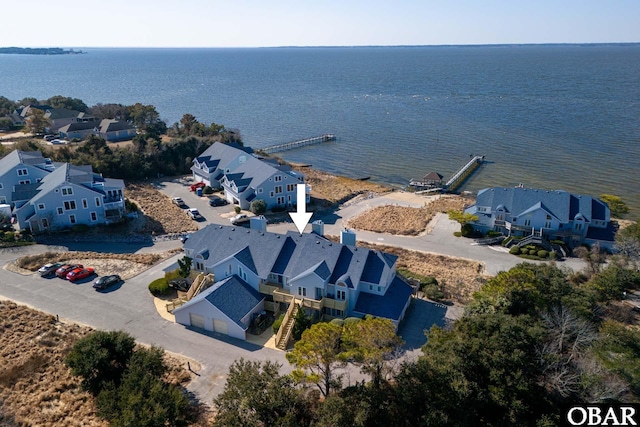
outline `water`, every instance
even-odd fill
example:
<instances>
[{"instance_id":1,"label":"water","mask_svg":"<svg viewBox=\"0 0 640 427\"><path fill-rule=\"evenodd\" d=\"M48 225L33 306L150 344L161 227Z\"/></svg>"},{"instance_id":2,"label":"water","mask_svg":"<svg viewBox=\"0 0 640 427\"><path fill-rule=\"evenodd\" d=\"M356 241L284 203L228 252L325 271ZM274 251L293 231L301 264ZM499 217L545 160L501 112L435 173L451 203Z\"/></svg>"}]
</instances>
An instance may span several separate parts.
<instances>
[{"instance_id":1,"label":"water","mask_svg":"<svg viewBox=\"0 0 640 427\"><path fill-rule=\"evenodd\" d=\"M56 94L80 98L90 105L100 102L130 104L137 102L155 105L168 124L178 121L184 113L191 113L206 124L212 121L240 130L246 144L258 148L326 133L335 133L340 140L280 154L287 160L308 163L319 169L355 177L369 176L374 180L400 186L433 170L448 178L474 154L483 154L489 160L462 189L474 191L487 186L524 184L529 187L559 189L593 195L608 193L620 195L633 209L633 217L640 214L640 45L552 45L534 46L232 49L86 49L87 55L44 56L0 55L0 94L14 100L29 96L45 99Z\"/></svg>"}]
</instances>

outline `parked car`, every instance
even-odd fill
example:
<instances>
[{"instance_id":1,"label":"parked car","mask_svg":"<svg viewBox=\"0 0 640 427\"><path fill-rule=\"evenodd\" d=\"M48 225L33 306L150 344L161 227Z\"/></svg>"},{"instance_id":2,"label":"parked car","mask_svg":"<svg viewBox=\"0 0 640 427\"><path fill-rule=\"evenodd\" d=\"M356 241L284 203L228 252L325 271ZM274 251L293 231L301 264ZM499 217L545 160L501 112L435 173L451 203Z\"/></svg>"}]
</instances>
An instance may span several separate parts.
<instances>
[{"instance_id":1,"label":"parked car","mask_svg":"<svg viewBox=\"0 0 640 427\"><path fill-rule=\"evenodd\" d=\"M103 276L99 278L94 282L93 287L96 291L104 290L108 288L121 282L122 280L119 275L109 275L107 276Z\"/></svg>"},{"instance_id":2,"label":"parked car","mask_svg":"<svg viewBox=\"0 0 640 427\"><path fill-rule=\"evenodd\" d=\"M186 235L182 235L180 239L182 243L184 243L190 238L190 234L184 234Z\"/></svg>"},{"instance_id":3,"label":"parked car","mask_svg":"<svg viewBox=\"0 0 640 427\"><path fill-rule=\"evenodd\" d=\"M199 220L203 219L203 218L197 209L198 208L188 208L187 211L188 216L194 220Z\"/></svg>"},{"instance_id":4,"label":"parked car","mask_svg":"<svg viewBox=\"0 0 640 427\"><path fill-rule=\"evenodd\" d=\"M194 191L195 192L197 188L202 188L206 186L206 184L202 182L198 182L191 185L190 186L190 191Z\"/></svg>"},{"instance_id":5,"label":"parked car","mask_svg":"<svg viewBox=\"0 0 640 427\"><path fill-rule=\"evenodd\" d=\"M68 143L68 141L60 139L54 139L50 141L49 140L49 144L56 145L64 145Z\"/></svg>"},{"instance_id":6,"label":"parked car","mask_svg":"<svg viewBox=\"0 0 640 427\"><path fill-rule=\"evenodd\" d=\"M170 287L176 290L186 292L188 291L191 285L191 281L187 279L183 278L175 278L177 279L172 279L168 282L169 286Z\"/></svg>"},{"instance_id":7,"label":"parked car","mask_svg":"<svg viewBox=\"0 0 640 427\"><path fill-rule=\"evenodd\" d=\"M46 134L48 135L44 135L43 139L48 142L52 141L52 140L56 139L56 136L52 134Z\"/></svg>"},{"instance_id":8,"label":"parked car","mask_svg":"<svg viewBox=\"0 0 640 427\"><path fill-rule=\"evenodd\" d=\"M221 198L217 196L211 196L209 200L209 205L213 207L222 206L227 205L229 202L225 199Z\"/></svg>"},{"instance_id":9,"label":"parked car","mask_svg":"<svg viewBox=\"0 0 640 427\"><path fill-rule=\"evenodd\" d=\"M231 218L230 219L231 224L236 225L246 222L247 222L251 219L245 214L238 214Z\"/></svg>"},{"instance_id":10,"label":"parked car","mask_svg":"<svg viewBox=\"0 0 640 427\"><path fill-rule=\"evenodd\" d=\"M71 271L67 273L66 278L71 282L89 277L95 273L94 269L90 267L86 268L79 268L72 270Z\"/></svg>"},{"instance_id":11,"label":"parked car","mask_svg":"<svg viewBox=\"0 0 640 427\"><path fill-rule=\"evenodd\" d=\"M79 264L63 264L62 266L57 269L55 273L57 277L62 278L66 278L67 274L68 273L73 270L79 268L83 268L83 265Z\"/></svg>"},{"instance_id":12,"label":"parked car","mask_svg":"<svg viewBox=\"0 0 640 427\"><path fill-rule=\"evenodd\" d=\"M179 197L173 197L172 200L173 203L180 207L182 207L186 206L183 200Z\"/></svg>"},{"instance_id":13,"label":"parked car","mask_svg":"<svg viewBox=\"0 0 640 427\"><path fill-rule=\"evenodd\" d=\"M38 272L42 278L43 277L49 276L55 273L57 269L61 267L63 265L60 263L48 263L41 267L38 271Z\"/></svg>"}]
</instances>

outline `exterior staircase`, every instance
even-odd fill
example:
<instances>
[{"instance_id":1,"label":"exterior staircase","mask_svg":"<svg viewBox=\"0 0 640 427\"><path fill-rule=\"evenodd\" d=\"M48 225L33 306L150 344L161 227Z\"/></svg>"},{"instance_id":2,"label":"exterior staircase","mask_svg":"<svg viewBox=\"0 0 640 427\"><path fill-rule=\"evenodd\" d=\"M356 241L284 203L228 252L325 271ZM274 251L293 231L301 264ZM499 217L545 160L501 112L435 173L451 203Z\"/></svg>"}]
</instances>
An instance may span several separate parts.
<instances>
[{"instance_id":1,"label":"exterior staircase","mask_svg":"<svg viewBox=\"0 0 640 427\"><path fill-rule=\"evenodd\" d=\"M292 335L293 327L295 320L295 315L302 305L302 301L300 301L293 299L290 304L284 317L275 339L276 347L281 350L286 350Z\"/></svg>"}]
</instances>

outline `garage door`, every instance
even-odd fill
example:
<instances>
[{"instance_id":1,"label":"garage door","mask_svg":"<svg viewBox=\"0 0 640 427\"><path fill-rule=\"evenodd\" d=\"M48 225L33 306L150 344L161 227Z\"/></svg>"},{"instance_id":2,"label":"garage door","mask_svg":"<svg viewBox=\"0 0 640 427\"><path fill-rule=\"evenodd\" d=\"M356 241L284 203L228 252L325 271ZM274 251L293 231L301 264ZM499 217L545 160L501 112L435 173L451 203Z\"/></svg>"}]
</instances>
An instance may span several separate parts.
<instances>
[{"instance_id":1,"label":"garage door","mask_svg":"<svg viewBox=\"0 0 640 427\"><path fill-rule=\"evenodd\" d=\"M214 331L223 334L227 335L228 333L228 325L226 321L214 319L213 321Z\"/></svg>"},{"instance_id":2,"label":"garage door","mask_svg":"<svg viewBox=\"0 0 640 427\"><path fill-rule=\"evenodd\" d=\"M203 316L191 313L189 315L190 319L190 323L192 327L194 327L204 329L204 320Z\"/></svg>"}]
</instances>

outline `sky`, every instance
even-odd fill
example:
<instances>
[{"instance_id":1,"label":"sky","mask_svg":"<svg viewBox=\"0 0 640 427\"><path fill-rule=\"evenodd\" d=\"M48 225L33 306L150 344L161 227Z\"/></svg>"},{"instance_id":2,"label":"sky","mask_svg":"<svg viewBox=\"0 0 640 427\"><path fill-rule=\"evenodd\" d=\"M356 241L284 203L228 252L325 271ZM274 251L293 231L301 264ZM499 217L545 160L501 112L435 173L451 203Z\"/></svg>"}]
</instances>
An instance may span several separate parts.
<instances>
[{"instance_id":1,"label":"sky","mask_svg":"<svg viewBox=\"0 0 640 427\"><path fill-rule=\"evenodd\" d=\"M474 44L576 43L640 42L640 0L535 0L531 1L507 0L185 0L111 0L102 2L70 0L31 0L27 2L9 1L0 8L0 47L256 47L289 46L428 45Z\"/></svg>"}]
</instances>

